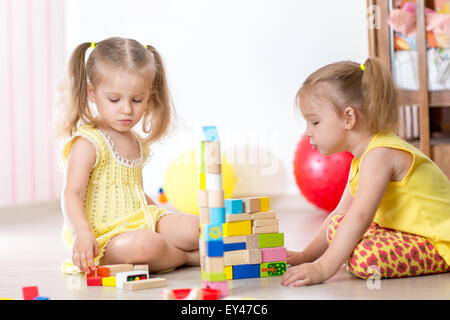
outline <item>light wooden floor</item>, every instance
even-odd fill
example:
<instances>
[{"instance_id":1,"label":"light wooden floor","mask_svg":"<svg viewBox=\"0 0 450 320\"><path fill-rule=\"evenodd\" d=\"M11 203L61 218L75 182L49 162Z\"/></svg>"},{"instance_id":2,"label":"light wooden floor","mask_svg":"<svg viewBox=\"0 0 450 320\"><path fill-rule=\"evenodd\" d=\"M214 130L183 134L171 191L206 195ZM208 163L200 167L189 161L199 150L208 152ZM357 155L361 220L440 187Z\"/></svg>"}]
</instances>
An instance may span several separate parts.
<instances>
[{"instance_id":1,"label":"light wooden floor","mask_svg":"<svg viewBox=\"0 0 450 320\"><path fill-rule=\"evenodd\" d=\"M75 299L161 299L160 288L130 292L110 287L87 287L82 276L68 276L60 273L60 264L65 259L70 259L70 254L61 244L60 233L63 220L57 202L20 208L0 209L0 298L22 299L22 286L38 286L40 295L49 297L56 300ZM438 299L450 299L450 273L412 278L381 280L379 289L370 289L366 281L355 278L342 269L337 275L320 285L298 288L288 288L280 285L280 278L245 279L229 281L231 297L243 297L261 299ZM280 221L280 232L285 232L286 246L289 250L301 250L315 234L325 215L302 201L300 197L293 198L271 199L271 207L276 210ZM178 269L170 273L159 275L168 279L168 288L183 288L200 286L200 269L196 267Z\"/></svg>"}]
</instances>

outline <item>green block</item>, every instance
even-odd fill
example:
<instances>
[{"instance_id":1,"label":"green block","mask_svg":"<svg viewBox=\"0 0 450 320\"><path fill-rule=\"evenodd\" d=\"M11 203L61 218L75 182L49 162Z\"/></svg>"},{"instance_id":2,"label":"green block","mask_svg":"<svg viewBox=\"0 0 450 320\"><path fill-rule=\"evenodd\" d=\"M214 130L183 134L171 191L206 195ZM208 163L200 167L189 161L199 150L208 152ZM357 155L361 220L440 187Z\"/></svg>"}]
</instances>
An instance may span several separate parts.
<instances>
[{"instance_id":1,"label":"green block","mask_svg":"<svg viewBox=\"0 0 450 320\"><path fill-rule=\"evenodd\" d=\"M287 269L287 265L285 261L281 261L279 262L271 262L261 263L261 268L260 277L267 277L280 276L285 273Z\"/></svg>"},{"instance_id":2,"label":"green block","mask_svg":"<svg viewBox=\"0 0 450 320\"><path fill-rule=\"evenodd\" d=\"M284 233L269 233L265 234L259 234L258 238L259 240L259 248L283 247L284 245Z\"/></svg>"},{"instance_id":3,"label":"green block","mask_svg":"<svg viewBox=\"0 0 450 320\"><path fill-rule=\"evenodd\" d=\"M202 280L206 280L212 282L217 282L226 281L225 272L215 273L206 272L202 270L201 277Z\"/></svg>"},{"instance_id":4,"label":"green block","mask_svg":"<svg viewBox=\"0 0 450 320\"><path fill-rule=\"evenodd\" d=\"M206 173L205 153L205 141L201 141L200 148L200 160L199 158L200 166L200 173Z\"/></svg>"}]
</instances>

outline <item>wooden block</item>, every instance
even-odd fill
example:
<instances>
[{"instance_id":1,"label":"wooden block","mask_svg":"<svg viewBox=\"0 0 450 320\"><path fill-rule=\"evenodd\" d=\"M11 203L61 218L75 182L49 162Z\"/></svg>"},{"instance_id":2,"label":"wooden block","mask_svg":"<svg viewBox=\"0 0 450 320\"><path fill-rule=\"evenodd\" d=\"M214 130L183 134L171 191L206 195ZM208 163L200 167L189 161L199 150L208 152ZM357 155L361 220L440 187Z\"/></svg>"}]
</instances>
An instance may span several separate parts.
<instances>
[{"instance_id":1,"label":"wooden block","mask_svg":"<svg viewBox=\"0 0 450 320\"><path fill-rule=\"evenodd\" d=\"M261 269L259 264L246 264L244 265L237 265L233 266L233 279L256 278L260 278Z\"/></svg>"},{"instance_id":2,"label":"wooden block","mask_svg":"<svg viewBox=\"0 0 450 320\"><path fill-rule=\"evenodd\" d=\"M133 264L116 264L112 265L105 265L101 266L104 267L109 268L110 272L109 276L114 276L118 273L123 272L133 271Z\"/></svg>"},{"instance_id":3,"label":"wooden block","mask_svg":"<svg viewBox=\"0 0 450 320\"><path fill-rule=\"evenodd\" d=\"M220 174L222 173L222 165L220 164L206 164L206 171L207 173Z\"/></svg>"},{"instance_id":4,"label":"wooden block","mask_svg":"<svg viewBox=\"0 0 450 320\"><path fill-rule=\"evenodd\" d=\"M279 225L279 220L277 219L257 219L252 221L252 225L253 227L270 226L275 225Z\"/></svg>"},{"instance_id":5,"label":"wooden block","mask_svg":"<svg viewBox=\"0 0 450 320\"><path fill-rule=\"evenodd\" d=\"M287 265L285 261L280 261L278 262L271 262L261 263L260 266L261 270L260 275L262 277L266 277L279 276L285 273L287 269Z\"/></svg>"},{"instance_id":6,"label":"wooden block","mask_svg":"<svg viewBox=\"0 0 450 320\"><path fill-rule=\"evenodd\" d=\"M263 262L286 261L287 257L287 252L285 247L275 247L273 248L262 248L261 251L261 261Z\"/></svg>"},{"instance_id":7,"label":"wooden block","mask_svg":"<svg viewBox=\"0 0 450 320\"><path fill-rule=\"evenodd\" d=\"M222 224L203 224L202 227L202 231L203 239L207 241L215 241L222 240L223 236Z\"/></svg>"},{"instance_id":8,"label":"wooden block","mask_svg":"<svg viewBox=\"0 0 450 320\"><path fill-rule=\"evenodd\" d=\"M231 243L246 242L248 236L232 236L230 237L223 237L223 242L227 244Z\"/></svg>"},{"instance_id":9,"label":"wooden block","mask_svg":"<svg viewBox=\"0 0 450 320\"><path fill-rule=\"evenodd\" d=\"M241 213L239 214L226 214L225 217L226 222L231 222L242 221L251 220L251 214L247 213Z\"/></svg>"},{"instance_id":10,"label":"wooden block","mask_svg":"<svg viewBox=\"0 0 450 320\"><path fill-rule=\"evenodd\" d=\"M220 298L222 298L228 296L229 290L228 285L228 281L213 282L205 281L204 279L203 283L203 287L206 288L219 290L221 292L220 294Z\"/></svg>"},{"instance_id":11,"label":"wooden block","mask_svg":"<svg viewBox=\"0 0 450 320\"><path fill-rule=\"evenodd\" d=\"M257 234L254 234L247 236L246 241L246 249L258 249L259 247L259 235Z\"/></svg>"},{"instance_id":12,"label":"wooden block","mask_svg":"<svg viewBox=\"0 0 450 320\"><path fill-rule=\"evenodd\" d=\"M231 243L225 244L224 242L224 251L244 250L247 249L246 244L245 242L244 242L241 242L237 243Z\"/></svg>"},{"instance_id":13,"label":"wooden block","mask_svg":"<svg viewBox=\"0 0 450 320\"><path fill-rule=\"evenodd\" d=\"M150 278L149 277L149 273L145 271L141 271L140 270L136 271L133 271L117 273L116 276L116 287L119 288L123 288L123 284L130 281L137 281L134 279L139 278L138 282L139 281Z\"/></svg>"},{"instance_id":14,"label":"wooden block","mask_svg":"<svg viewBox=\"0 0 450 320\"><path fill-rule=\"evenodd\" d=\"M260 204L259 197L248 197L246 198L242 198L242 202L243 212L246 213L259 212L260 210Z\"/></svg>"},{"instance_id":15,"label":"wooden block","mask_svg":"<svg viewBox=\"0 0 450 320\"><path fill-rule=\"evenodd\" d=\"M207 141L205 144L205 162L207 166L210 165L214 165L221 164L221 146L220 141Z\"/></svg>"},{"instance_id":16,"label":"wooden block","mask_svg":"<svg viewBox=\"0 0 450 320\"><path fill-rule=\"evenodd\" d=\"M202 190L206 190L206 172L202 173L199 174L199 189Z\"/></svg>"},{"instance_id":17,"label":"wooden block","mask_svg":"<svg viewBox=\"0 0 450 320\"><path fill-rule=\"evenodd\" d=\"M222 174L209 173L205 173L205 178L206 190L210 191L213 190L223 190L222 178Z\"/></svg>"},{"instance_id":18,"label":"wooden block","mask_svg":"<svg viewBox=\"0 0 450 320\"><path fill-rule=\"evenodd\" d=\"M248 264L248 251L246 250L237 250L235 251L230 251L224 252L224 266Z\"/></svg>"},{"instance_id":19,"label":"wooden block","mask_svg":"<svg viewBox=\"0 0 450 320\"><path fill-rule=\"evenodd\" d=\"M261 263L261 253L260 249L251 249L247 250L243 250L229 251L224 252L224 265L226 266L233 265L252 264L256 264Z\"/></svg>"},{"instance_id":20,"label":"wooden block","mask_svg":"<svg viewBox=\"0 0 450 320\"><path fill-rule=\"evenodd\" d=\"M252 221L248 220L247 221L227 222L222 225L223 232L223 236L234 236L245 235L249 235L252 233L251 226L251 222Z\"/></svg>"},{"instance_id":21,"label":"wooden block","mask_svg":"<svg viewBox=\"0 0 450 320\"><path fill-rule=\"evenodd\" d=\"M202 239L200 242L200 246L199 249L200 255L211 257L222 257L224 252L224 246L223 241L207 241Z\"/></svg>"},{"instance_id":22,"label":"wooden block","mask_svg":"<svg viewBox=\"0 0 450 320\"><path fill-rule=\"evenodd\" d=\"M208 206L211 208L224 208L224 213L225 215L224 198L224 191L222 190L209 190L211 191L207 191L208 201Z\"/></svg>"},{"instance_id":23,"label":"wooden block","mask_svg":"<svg viewBox=\"0 0 450 320\"><path fill-rule=\"evenodd\" d=\"M205 224L210 224L210 208L208 207L200 207L199 210L199 221L200 225Z\"/></svg>"},{"instance_id":24,"label":"wooden block","mask_svg":"<svg viewBox=\"0 0 450 320\"><path fill-rule=\"evenodd\" d=\"M208 197L209 195L207 190L199 190L198 193L198 207L200 208L209 207L208 201Z\"/></svg>"},{"instance_id":25,"label":"wooden block","mask_svg":"<svg viewBox=\"0 0 450 320\"><path fill-rule=\"evenodd\" d=\"M123 284L123 289L128 291L132 291L146 289L154 288L163 287L167 286L167 279L163 278L152 278L148 279L142 280L137 281L127 282Z\"/></svg>"},{"instance_id":26,"label":"wooden block","mask_svg":"<svg viewBox=\"0 0 450 320\"><path fill-rule=\"evenodd\" d=\"M260 264L262 261L262 256L261 249L248 249L248 264Z\"/></svg>"},{"instance_id":27,"label":"wooden block","mask_svg":"<svg viewBox=\"0 0 450 320\"><path fill-rule=\"evenodd\" d=\"M226 214L236 214L243 213L242 206L242 200L240 199L226 199L225 202Z\"/></svg>"},{"instance_id":28,"label":"wooden block","mask_svg":"<svg viewBox=\"0 0 450 320\"><path fill-rule=\"evenodd\" d=\"M219 137L217 128L215 127L217 126L203 126L202 128L206 141L219 141Z\"/></svg>"},{"instance_id":29,"label":"wooden block","mask_svg":"<svg viewBox=\"0 0 450 320\"><path fill-rule=\"evenodd\" d=\"M134 265L133 270L136 271L144 271L149 272L149 268L148 264L144 264L140 265Z\"/></svg>"},{"instance_id":30,"label":"wooden block","mask_svg":"<svg viewBox=\"0 0 450 320\"><path fill-rule=\"evenodd\" d=\"M277 225L268 225L270 226L253 227L252 229L252 233L254 234L271 233L278 233L279 231L279 226Z\"/></svg>"},{"instance_id":31,"label":"wooden block","mask_svg":"<svg viewBox=\"0 0 450 320\"><path fill-rule=\"evenodd\" d=\"M98 266L97 267L96 271L98 276L109 277L110 275L110 269L106 267Z\"/></svg>"},{"instance_id":32,"label":"wooden block","mask_svg":"<svg viewBox=\"0 0 450 320\"><path fill-rule=\"evenodd\" d=\"M222 268L221 272L214 273L203 271L201 277L202 280L205 280L213 282L220 281L226 281L225 276L225 274Z\"/></svg>"},{"instance_id":33,"label":"wooden block","mask_svg":"<svg viewBox=\"0 0 450 320\"><path fill-rule=\"evenodd\" d=\"M22 287L22 292L23 300L32 300L38 296L39 296L39 291L38 286L30 286L28 287Z\"/></svg>"},{"instance_id":34,"label":"wooden block","mask_svg":"<svg viewBox=\"0 0 450 320\"><path fill-rule=\"evenodd\" d=\"M201 141L200 144L199 162L200 164L200 173L206 173L205 153L205 141Z\"/></svg>"},{"instance_id":35,"label":"wooden block","mask_svg":"<svg viewBox=\"0 0 450 320\"><path fill-rule=\"evenodd\" d=\"M102 280L102 286L105 286L116 287L116 277L112 276L107 276L109 277L104 277L100 280Z\"/></svg>"},{"instance_id":36,"label":"wooden block","mask_svg":"<svg viewBox=\"0 0 450 320\"><path fill-rule=\"evenodd\" d=\"M271 210L270 209L270 198L268 197L260 197L260 207L259 211L263 212Z\"/></svg>"},{"instance_id":37,"label":"wooden block","mask_svg":"<svg viewBox=\"0 0 450 320\"><path fill-rule=\"evenodd\" d=\"M86 282L87 286L102 286L102 277L100 276L92 276L87 278L86 277Z\"/></svg>"},{"instance_id":38,"label":"wooden block","mask_svg":"<svg viewBox=\"0 0 450 320\"><path fill-rule=\"evenodd\" d=\"M205 272L214 273L218 273L223 272L224 268L224 258L222 257L210 257L206 256L204 257L205 261L204 266L204 270Z\"/></svg>"},{"instance_id":39,"label":"wooden block","mask_svg":"<svg viewBox=\"0 0 450 320\"><path fill-rule=\"evenodd\" d=\"M214 225L222 225L224 222L225 224L225 208L223 207L219 208L215 208L211 207L210 210L210 223Z\"/></svg>"},{"instance_id":40,"label":"wooden block","mask_svg":"<svg viewBox=\"0 0 450 320\"><path fill-rule=\"evenodd\" d=\"M231 265L229 266L225 266L224 269L225 276L226 280L232 280L233 278L233 269Z\"/></svg>"},{"instance_id":41,"label":"wooden block","mask_svg":"<svg viewBox=\"0 0 450 320\"><path fill-rule=\"evenodd\" d=\"M265 212L259 212L253 213L251 214L252 220L265 219L272 219L276 218L276 212L274 211L269 211Z\"/></svg>"},{"instance_id":42,"label":"wooden block","mask_svg":"<svg viewBox=\"0 0 450 320\"><path fill-rule=\"evenodd\" d=\"M265 234L259 234L258 237L259 242L258 247L260 248L279 247L283 247L284 245L284 233L269 233Z\"/></svg>"}]
</instances>

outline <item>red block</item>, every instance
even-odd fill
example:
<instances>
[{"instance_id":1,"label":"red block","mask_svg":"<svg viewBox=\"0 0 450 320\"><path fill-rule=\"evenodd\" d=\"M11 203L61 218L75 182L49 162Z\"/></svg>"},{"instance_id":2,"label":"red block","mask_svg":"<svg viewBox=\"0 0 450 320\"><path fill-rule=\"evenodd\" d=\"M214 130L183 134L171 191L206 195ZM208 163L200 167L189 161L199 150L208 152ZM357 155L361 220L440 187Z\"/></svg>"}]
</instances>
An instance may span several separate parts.
<instances>
[{"instance_id":1,"label":"red block","mask_svg":"<svg viewBox=\"0 0 450 320\"><path fill-rule=\"evenodd\" d=\"M38 287L36 286L31 286L29 287L24 287L22 288L23 298L25 300L32 300L38 296L39 296L38 289Z\"/></svg>"},{"instance_id":2,"label":"red block","mask_svg":"<svg viewBox=\"0 0 450 320\"><path fill-rule=\"evenodd\" d=\"M98 276L94 276L92 277L86 278L87 286L102 286L102 277Z\"/></svg>"}]
</instances>

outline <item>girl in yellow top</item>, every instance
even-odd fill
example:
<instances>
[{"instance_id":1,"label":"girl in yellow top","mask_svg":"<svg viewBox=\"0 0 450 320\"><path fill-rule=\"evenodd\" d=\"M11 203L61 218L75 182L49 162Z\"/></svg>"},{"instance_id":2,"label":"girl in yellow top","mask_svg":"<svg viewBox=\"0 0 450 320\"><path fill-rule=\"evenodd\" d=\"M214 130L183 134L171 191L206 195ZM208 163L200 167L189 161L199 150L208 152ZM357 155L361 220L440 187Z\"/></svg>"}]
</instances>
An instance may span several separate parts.
<instances>
[{"instance_id":1,"label":"girl in yellow top","mask_svg":"<svg viewBox=\"0 0 450 320\"><path fill-rule=\"evenodd\" d=\"M306 79L296 96L301 112L307 123L306 133L312 146L325 155L346 151L351 152L354 156L351 166L348 183L337 207L323 223L317 235L302 252L288 252L287 262L293 266L282 276L282 284L298 286L320 283L334 275L345 262L348 271L360 278L367 279L372 275L387 278L430 274L450 271L450 182L443 172L423 153L394 134L397 123L397 106L395 89L390 74L377 58L370 58L362 65L345 61L331 64L317 70Z\"/></svg>"},{"instance_id":2,"label":"girl in yellow top","mask_svg":"<svg viewBox=\"0 0 450 320\"><path fill-rule=\"evenodd\" d=\"M72 252L72 262L80 271L87 272L99 264L148 264L151 271L167 270L184 264L199 265L198 244L198 217L185 214L172 214L157 206L143 191L142 169L149 157L149 146L165 135L170 123L172 110L165 73L160 55L152 46L145 46L132 39L110 38L97 43L82 43L74 51L70 58L68 71L67 100L62 109L61 133L71 138L64 144L63 157L65 172L62 196L62 210L65 220L63 231L63 242ZM142 120L142 129L148 136L140 137L132 128ZM86 52L90 47L94 48L85 63Z\"/></svg>"}]
</instances>

